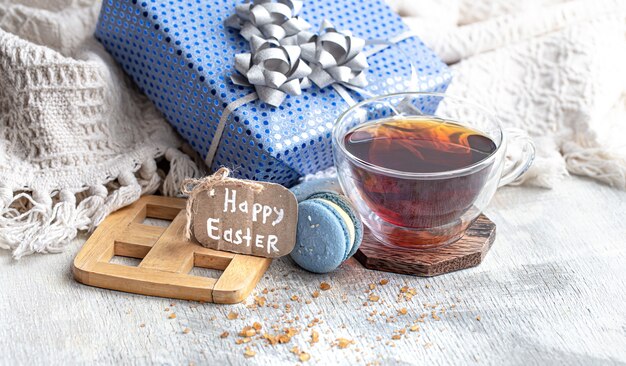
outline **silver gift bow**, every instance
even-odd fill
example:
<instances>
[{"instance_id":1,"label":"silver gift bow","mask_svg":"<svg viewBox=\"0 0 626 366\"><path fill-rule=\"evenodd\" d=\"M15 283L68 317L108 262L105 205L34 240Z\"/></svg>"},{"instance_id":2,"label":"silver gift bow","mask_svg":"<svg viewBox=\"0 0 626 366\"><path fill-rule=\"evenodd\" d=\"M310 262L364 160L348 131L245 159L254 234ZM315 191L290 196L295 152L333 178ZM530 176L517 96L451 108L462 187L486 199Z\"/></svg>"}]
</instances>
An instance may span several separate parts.
<instances>
[{"instance_id":1,"label":"silver gift bow","mask_svg":"<svg viewBox=\"0 0 626 366\"><path fill-rule=\"evenodd\" d=\"M236 6L236 13L226 20L226 25L240 30L240 35L251 43L251 53L236 54L235 59L235 68L241 74L232 74L231 79L236 85L254 86L260 100L274 106L279 106L287 95L300 95L302 89L308 88L311 79L320 89L335 84L341 84L355 89L367 86L364 70L368 68L367 58L363 52L365 40L352 36L350 32L339 31L329 22L324 19L318 35L309 31L310 25L298 16L303 4L302 0L252 0Z\"/></svg>"},{"instance_id":2,"label":"silver gift bow","mask_svg":"<svg viewBox=\"0 0 626 366\"><path fill-rule=\"evenodd\" d=\"M249 1L237 7L237 14L226 20L226 25L239 29L242 36L251 42L252 52L235 55L235 67L240 74L234 74L230 77L236 85L253 86L257 90L231 102L224 108L205 159L207 165L212 166L227 121L232 112L242 106L259 98L263 101L275 106L279 106L288 93L300 94L302 89L310 86L309 77L313 71L304 59L302 45L311 44L305 47L308 59L315 69L316 85L332 85L343 99L351 106L356 103L345 88L341 84L362 94L367 92L359 87L367 84L363 71L368 67L366 57L381 51L401 41L416 36L411 32L404 32L388 40L368 41L367 44L379 44L365 53L362 50L365 44L363 40L337 31L330 23L324 21L322 25L323 34L318 36L306 30L308 25L297 31L290 27L297 22L288 22L287 11L275 12L281 14L276 21L265 18L261 23L256 14L252 19L252 8L256 5L275 3L271 0L253 0L252 5ZM302 6L302 1L291 0L277 0L279 4L287 5L292 10L290 14L293 18L298 14ZM411 85L416 85L416 69L408 57L411 64ZM273 30L277 24L283 25L288 24L288 29L283 31ZM262 23L263 30L256 26ZM349 72L339 67L349 68ZM331 75L332 81L325 74ZM262 10L254 10L260 14ZM336 36L343 36L343 40Z\"/></svg>"},{"instance_id":3,"label":"silver gift bow","mask_svg":"<svg viewBox=\"0 0 626 366\"><path fill-rule=\"evenodd\" d=\"M301 48L293 45L282 45L276 40L266 40L254 35L251 38L251 53L244 53L235 55L235 69L241 74L232 74L231 79L236 85L249 86L254 86L260 100L274 106L279 106L287 95L301 95L301 90L310 86L310 82L307 76L311 74L312 70L301 58Z\"/></svg>"},{"instance_id":4,"label":"silver gift bow","mask_svg":"<svg viewBox=\"0 0 626 366\"><path fill-rule=\"evenodd\" d=\"M362 51L366 43L363 39L353 36L347 31L339 31L329 22L324 20L321 26L320 34L311 36L300 46L302 50L302 58L312 66L312 72L309 77L320 89L336 83L340 83L361 88L368 86L366 76L363 71L369 67L366 56ZM305 34L301 33L300 37Z\"/></svg>"},{"instance_id":5,"label":"silver gift bow","mask_svg":"<svg viewBox=\"0 0 626 366\"><path fill-rule=\"evenodd\" d=\"M298 15L303 5L303 1L299 0L252 0L236 6L236 13L228 18L224 23L228 26L239 30L242 37L249 41L255 36L265 39L274 39L285 45L292 45L296 44L297 34L308 29L312 26L303 19L299 18Z\"/></svg>"}]
</instances>

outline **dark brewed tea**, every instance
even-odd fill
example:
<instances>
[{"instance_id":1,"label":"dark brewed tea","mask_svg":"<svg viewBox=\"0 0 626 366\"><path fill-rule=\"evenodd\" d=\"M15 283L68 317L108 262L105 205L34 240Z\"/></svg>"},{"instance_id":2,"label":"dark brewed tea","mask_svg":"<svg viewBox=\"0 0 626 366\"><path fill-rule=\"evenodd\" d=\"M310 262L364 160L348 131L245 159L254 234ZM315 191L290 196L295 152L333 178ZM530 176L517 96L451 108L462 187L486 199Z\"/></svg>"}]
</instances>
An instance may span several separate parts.
<instances>
[{"instance_id":1,"label":"dark brewed tea","mask_svg":"<svg viewBox=\"0 0 626 366\"><path fill-rule=\"evenodd\" d=\"M411 176L412 173L439 173L452 171L468 167L487 159L497 148L496 144L486 135L451 121L432 119L416 118L381 120L359 126L346 134L344 140L346 150L364 164L351 163L352 178L363 199L374 212L385 221L402 227L417 228L431 228L452 224L470 209L485 184L490 172L492 164L450 177ZM384 172L385 168L394 172Z\"/></svg>"}]
</instances>

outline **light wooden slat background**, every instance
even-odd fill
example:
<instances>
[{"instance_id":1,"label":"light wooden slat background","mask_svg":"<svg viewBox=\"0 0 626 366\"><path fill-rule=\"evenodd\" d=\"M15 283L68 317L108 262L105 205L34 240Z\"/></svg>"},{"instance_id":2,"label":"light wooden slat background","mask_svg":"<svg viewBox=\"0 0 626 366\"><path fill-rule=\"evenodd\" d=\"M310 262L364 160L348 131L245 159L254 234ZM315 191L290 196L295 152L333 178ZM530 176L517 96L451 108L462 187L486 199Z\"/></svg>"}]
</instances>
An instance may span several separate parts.
<instances>
[{"instance_id":1,"label":"light wooden slat background","mask_svg":"<svg viewBox=\"0 0 626 366\"><path fill-rule=\"evenodd\" d=\"M430 279L368 271L351 259L333 274L315 275L298 269L287 259L276 260L257 288L279 288L266 296L269 304L278 303L280 307L249 308L244 304L230 306L187 302L148 297L86 287L75 282L70 275L70 264L80 245L79 240L64 254L31 256L15 263L6 251L0 252L0 364L166 364L297 364L298 358L288 350L295 345L312 354L310 364L363 364L377 361L383 364L464 364L474 365L529 364L626 364L626 193L579 178L570 178L551 191L527 188L504 188L498 192L486 214L499 226L495 245L480 267ZM246 360L243 355L245 345L235 345L236 332L257 320L272 333L271 325L290 326L285 320L301 317L291 325L306 328L287 344L269 346L259 339L250 343L257 356ZM394 331L411 324L422 313L429 313L419 332L408 332L399 340L391 340ZM368 285L383 278L389 279L389 285L376 287L373 293L380 296L380 302L365 306ZM320 343L309 345L310 330L305 327L314 316L323 321L313 328L320 333ZM409 301L397 301L398 290L404 285L416 288L418 294ZM438 302L448 309L437 321L423 305ZM330 344L340 336L356 341L348 349L340 349ZM323 280L333 287L314 299L310 295ZM404 306L408 314L388 320L380 311L392 316ZM231 310L239 313L239 319L229 321L226 317ZM218 337L225 329L232 334L225 340ZM378 311L371 322L366 319L374 308ZM289 300L292 295L298 295L301 302ZM291 304L291 312L285 313L286 303ZM172 311L176 319L167 318Z\"/></svg>"}]
</instances>

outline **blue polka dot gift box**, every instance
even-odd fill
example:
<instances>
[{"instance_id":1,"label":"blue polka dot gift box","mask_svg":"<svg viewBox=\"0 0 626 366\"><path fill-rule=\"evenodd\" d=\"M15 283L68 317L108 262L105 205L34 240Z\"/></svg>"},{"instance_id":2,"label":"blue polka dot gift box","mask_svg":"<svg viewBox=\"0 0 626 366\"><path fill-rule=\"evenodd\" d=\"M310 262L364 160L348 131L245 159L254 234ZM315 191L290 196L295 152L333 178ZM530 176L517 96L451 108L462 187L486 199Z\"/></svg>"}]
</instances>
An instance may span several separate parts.
<instances>
[{"instance_id":1,"label":"blue polka dot gift box","mask_svg":"<svg viewBox=\"0 0 626 366\"><path fill-rule=\"evenodd\" d=\"M229 166L237 177L293 185L300 176L332 166L331 133L335 120L349 106L370 96L406 91L445 91L450 81L450 73L445 64L413 34L382 0L357 1L341 0L255 0L251 2L215 0L104 0L96 31L97 38L185 139L214 170L221 166Z\"/></svg>"}]
</instances>

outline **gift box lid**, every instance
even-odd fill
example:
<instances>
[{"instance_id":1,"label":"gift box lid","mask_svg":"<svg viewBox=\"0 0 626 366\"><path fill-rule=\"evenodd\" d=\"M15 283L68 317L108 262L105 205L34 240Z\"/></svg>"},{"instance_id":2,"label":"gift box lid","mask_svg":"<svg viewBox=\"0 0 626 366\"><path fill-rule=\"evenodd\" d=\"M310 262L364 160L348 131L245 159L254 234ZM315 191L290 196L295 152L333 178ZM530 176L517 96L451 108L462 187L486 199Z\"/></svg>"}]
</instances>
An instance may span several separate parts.
<instances>
[{"instance_id":1,"label":"gift box lid","mask_svg":"<svg viewBox=\"0 0 626 366\"><path fill-rule=\"evenodd\" d=\"M214 157L209 159L213 169L223 165L231 167L237 177L270 181L288 185L302 175L315 172L332 165L331 131L336 118L355 101L365 98L350 90L348 101L331 87L320 89L314 85L304 90L300 96L288 96L280 106L274 107L255 99L237 103L255 90L250 87L236 86L229 78L235 73L234 58L236 54L250 52L250 45L237 31L224 25L226 19L235 12L235 2L219 0L174 1L166 0L104 0L96 32L96 36L177 130L202 157L207 157L222 115L230 104L229 112ZM412 91L445 91L450 79L450 74L445 64L414 35L396 43L398 47L383 47L367 59L369 67L366 71L369 84L367 92L374 95L405 91L410 87ZM410 30L383 1L354 1L317 0L305 2L300 15L316 29L326 19L338 29L351 31L354 35L367 40L390 40ZM407 85L411 75L411 61L417 73L417 85Z\"/></svg>"}]
</instances>

